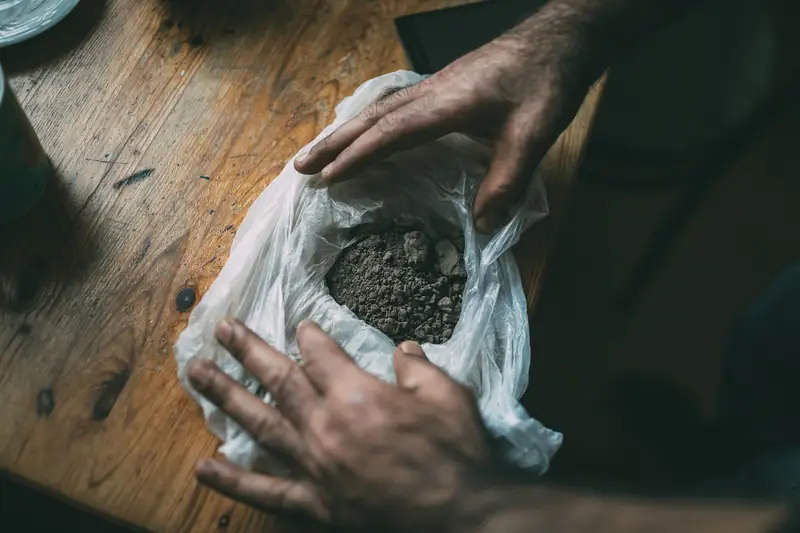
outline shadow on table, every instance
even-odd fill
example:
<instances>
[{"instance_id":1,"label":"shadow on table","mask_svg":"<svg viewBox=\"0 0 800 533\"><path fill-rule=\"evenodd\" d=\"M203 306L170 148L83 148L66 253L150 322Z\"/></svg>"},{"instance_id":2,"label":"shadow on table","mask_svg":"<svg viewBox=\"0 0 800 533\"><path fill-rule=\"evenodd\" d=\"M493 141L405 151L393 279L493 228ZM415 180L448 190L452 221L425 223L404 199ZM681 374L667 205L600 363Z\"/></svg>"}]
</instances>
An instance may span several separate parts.
<instances>
[{"instance_id":1,"label":"shadow on table","mask_svg":"<svg viewBox=\"0 0 800 533\"><path fill-rule=\"evenodd\" d=\"M57 287L76 278L89 260L92 248L86 240L87 232L60 178L56 176L51 181L42 197L29 212L18 219L0 226L0 312L18 313L33 308L47 294L55 298L58 293Z\"/></svg>"},{"instance_id":2,"label":"shadow on table","mask_svg":"<svg viewBox=\"0 0 800 533\"><path fill-rule=\"evenodd\" d=\"M91 35L101 19L106 9L106 0L82 0L65 19L40 35L12 46L0 49L0 58L7 73L14 74L26 71L52 63L81 44Z\"/></svg>"},{"instance_id":3,"label":"shadow on table","mask_svg":"<svg viewBox=\"0 0 800 533\"><path fill-rule=\"evenodd\" d=\"M71 531L79 531L83 533L123 533L135 531L124 526L107 520L72 506L48 494L43 493L0 473L0 523L10 531L21 533L37 533Z\"/></svg>"},{"instance_id":4,"label":"shadow on table","mask_svg":"<svg viewBox=\"0 0 800 533\"><path fill-rule=\"evenodd\" d=\"M227 33L263 29L269 16L274 16L278 13L286 13L291 3L287 0L237 0L231 3L221 2L217 0L162 0L166 7L168 15L172 17L168 22L179 26L187 25L191 28L205 27L209 29L219 29Z\"/></svg>"}]
</instances>

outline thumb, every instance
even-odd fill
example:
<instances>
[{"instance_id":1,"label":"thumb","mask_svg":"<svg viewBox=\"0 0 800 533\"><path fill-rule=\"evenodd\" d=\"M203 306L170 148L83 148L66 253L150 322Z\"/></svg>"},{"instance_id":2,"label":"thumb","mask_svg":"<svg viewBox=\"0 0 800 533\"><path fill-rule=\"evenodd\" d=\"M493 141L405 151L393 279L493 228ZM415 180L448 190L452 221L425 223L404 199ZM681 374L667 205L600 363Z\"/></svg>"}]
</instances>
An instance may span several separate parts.
<instances>
[{"instance_id":1,"label":"thumb","mask_svg":"<svg viewBox=\"0 0 800 533\"><path fill-rule=\"evenodd\" d=\"M490 233L506 222L514 205L521 201L528 184L531 180L536 166L548 147L546 142L532 142L528 139L535 137L535 133L514 131L513 125L509 125L505 132L496 144L489 170L478 190L473 207L473 213L476 229L483 233Z\"/></svg>"},{"instance_id":2,"label":"thumb","mask_svg":"<svg viewBox=\"0 0 800 533\"><path fill-rule=\"evenodd\" d=\"M429 361L418 343L413 341L404 341L394 350L394 364L397 382L398 387L410 390L417 390L434 374L439 372L438 368Z\"/></svg>"}]
</instances>

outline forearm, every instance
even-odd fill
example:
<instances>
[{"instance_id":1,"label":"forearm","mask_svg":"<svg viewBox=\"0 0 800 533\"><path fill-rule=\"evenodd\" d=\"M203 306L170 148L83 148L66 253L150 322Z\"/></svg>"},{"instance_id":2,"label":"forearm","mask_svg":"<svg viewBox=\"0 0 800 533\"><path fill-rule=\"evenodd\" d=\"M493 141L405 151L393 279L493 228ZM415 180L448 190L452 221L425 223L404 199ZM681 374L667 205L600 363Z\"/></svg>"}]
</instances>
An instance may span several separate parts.
<instances>
[{"instance_id":1,"label":"forearm","mask_svg":"<svg viewBox=\"0 0 800 533\"><path fill-rule=\"evenodd\" d=\"M554 53L567 61L580 63L579 69L586 78L582 81L587 84L594 82L610 64L662 26L668 23L701 0L551 0L536 13L511 31L509 35L521 38L532 46L552 48Z\"/></svg>"},{"instance_id":2,"label":"forearm","mask_svg":"<svg viewBox=\"0 0 800 533\"><path fill-rule=\"evenodd\" d=\"M583 495L536 487L516 487L503 489L494 489L473 501L456 531L460 533L697 533L723 532L728 533L771 533L779 531L779 527L786 522L788 515L787 509L774 505L751 505L679 501L652 501L610 498L593 495Z\"/></svg>"}]
</instances>

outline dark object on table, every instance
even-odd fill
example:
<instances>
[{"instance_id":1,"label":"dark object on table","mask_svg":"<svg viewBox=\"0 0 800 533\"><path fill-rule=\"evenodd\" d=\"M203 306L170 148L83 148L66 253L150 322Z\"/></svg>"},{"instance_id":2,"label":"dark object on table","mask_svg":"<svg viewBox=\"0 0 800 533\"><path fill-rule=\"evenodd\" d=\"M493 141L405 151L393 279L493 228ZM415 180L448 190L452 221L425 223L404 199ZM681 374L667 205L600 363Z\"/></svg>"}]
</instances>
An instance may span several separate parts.
<instances>
[{"instance_id":1,"label":"dark object on table","mask_svg":"<svg viewBox=\"0 0 800 533\"><path fill-rule=\"evenodd\" d=\"M113 188L117 190L144 180L149 177L155 172L155 168L147 168L139 171L125 178L118 181L113 184Z\"/></svg>"},{"instance_id":2,"label":"dark object on table","mask_svg":"<svg viewBox=\"0 0 800 533\"><path fill-rule=\"evenodd\" d=\"M544 4L544 0L495 0L401 17L395 20L396 27L411 64L416 72L430 74L444 68L447 64L479 47L497 37L523 20Z\"/></svg>"},{"instance_id":3,"label":"dark object on table","mask_svg":"<svg viewBox=\"0 0 800 533\"><path fill-rule=\"evenodd\" d=\"M756 0L703 0L697 7L653 34L639 46L632 48L611 67L607 78L603 99L592 134L592 153L631 159L659 160L699 153L720 142L758 110L768 94L773 66L774 35L764 3ZM411 64L417 72L431 74L510 29L542 6L545 1L495 0L397 18L395 24Z\"/></svg>"},{"instance_id":4,"label":"dark object on table","mask_svg":"<svg viewBox=\"0 0 800 533\"><path fill-rule=\"evenodd\" d=\"M184 287L177 292L175 303L176 309L180 312L185 312L191 309L196 302L196 290L192 287Z\"/></svg>"}]
</instances>

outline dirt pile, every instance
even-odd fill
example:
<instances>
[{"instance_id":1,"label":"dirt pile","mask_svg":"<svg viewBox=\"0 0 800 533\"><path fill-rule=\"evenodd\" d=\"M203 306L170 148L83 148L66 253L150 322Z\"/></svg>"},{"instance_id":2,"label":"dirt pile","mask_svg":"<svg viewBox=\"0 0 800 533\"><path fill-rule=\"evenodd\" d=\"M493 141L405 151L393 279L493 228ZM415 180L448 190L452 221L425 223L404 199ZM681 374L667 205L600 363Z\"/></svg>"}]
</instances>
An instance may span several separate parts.
<instances>
[{"instance_id":1,"label":"dirt pile","mask_svg":"<svg viewBox=\"0 0 800 533\"><path fill-rule=\"evenodd\" d=\"M328 288L336 302L347 307L368 324L382 331L396 343L408 340L441 344L449 340L461 311L462 295L466 279L462 253L452 242L444 239L434 242L421 231L392 228L371 228L363 231L359 240L344 251L327 275Z\"/></svg>"}]
</instances>

